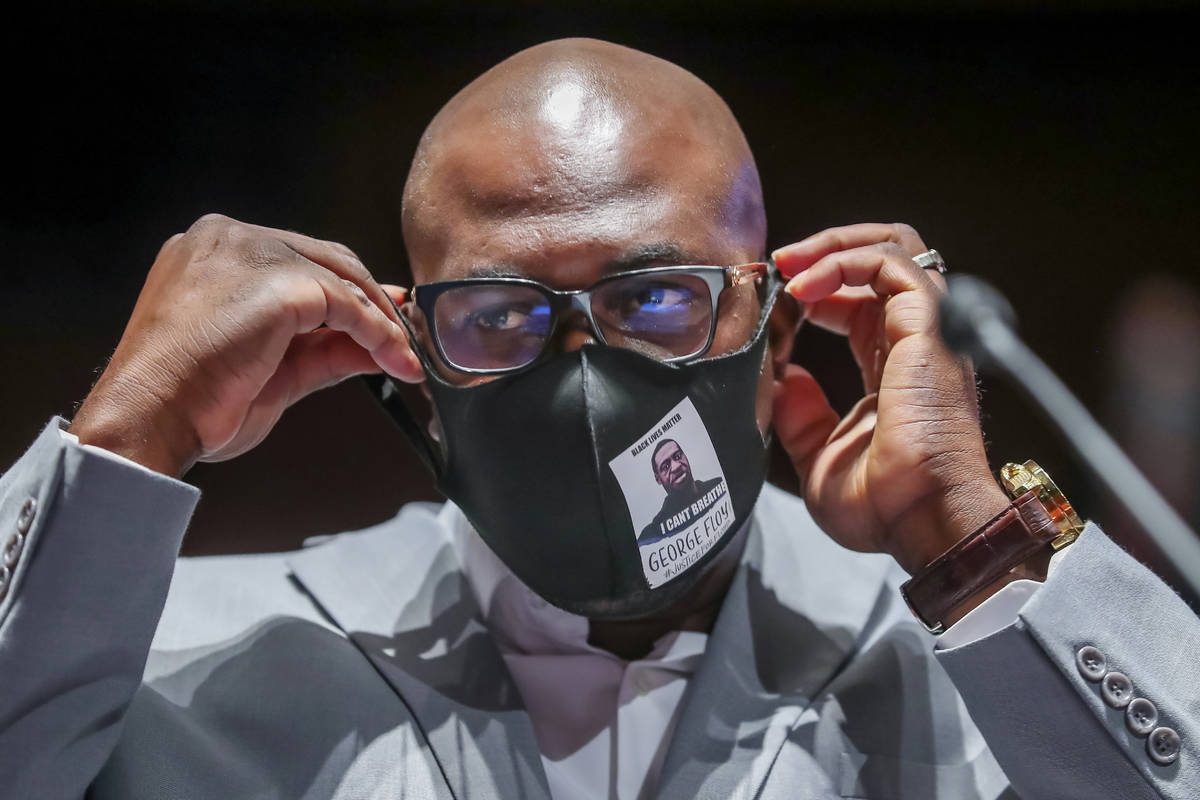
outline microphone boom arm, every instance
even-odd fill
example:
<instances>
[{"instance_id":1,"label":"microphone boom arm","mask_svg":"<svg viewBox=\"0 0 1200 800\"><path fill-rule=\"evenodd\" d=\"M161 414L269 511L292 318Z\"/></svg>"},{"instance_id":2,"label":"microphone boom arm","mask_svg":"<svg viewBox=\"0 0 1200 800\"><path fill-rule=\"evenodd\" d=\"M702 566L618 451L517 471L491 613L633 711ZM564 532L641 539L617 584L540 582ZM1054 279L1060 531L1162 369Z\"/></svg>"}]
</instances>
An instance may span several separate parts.
<instances>
[{"instance_id":1,"label":"microphone boom arm","mask_svg":"<svg viewBox=\"0 0 1200 800\"><path fill-rule=\"evenodd\" d=\"M942 319L947 341L954 349L972 354L978 362L1003 372L1060 431L1096 480L1112 494L1178 571L1196 598L1200 596L1200 538L1163 498L1069 389L1016 334L1007 322L1012 313L1000 294L976 278L955 275L950 282L950 294L942 303Z\"/></svg>"}]
</instances>

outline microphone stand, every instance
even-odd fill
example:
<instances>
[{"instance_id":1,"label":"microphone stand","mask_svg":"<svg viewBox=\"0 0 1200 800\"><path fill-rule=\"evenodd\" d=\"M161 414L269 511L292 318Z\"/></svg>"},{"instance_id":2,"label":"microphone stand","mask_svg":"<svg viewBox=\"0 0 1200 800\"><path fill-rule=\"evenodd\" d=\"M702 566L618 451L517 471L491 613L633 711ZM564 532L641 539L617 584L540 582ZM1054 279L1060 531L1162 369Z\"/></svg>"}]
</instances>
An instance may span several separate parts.
<instances>
[{"instance_id":1,"label":"microphone stand","mask_svg":"<svg viewBox=\"0 0 1200 800\"><path fill-rule=\"evenodd\" d=\"M980 364L995 369L1007 376L1060 431L1096 480L1119 502L1178 571L1196 598L1200 596L1200 538L1162 497L1068 388L1013 331L1011 307L999 292L975 277L959 275L949 277L949 294L941 303L942 336L953 350L969 354Z\"/></svg>"}]
</instances>

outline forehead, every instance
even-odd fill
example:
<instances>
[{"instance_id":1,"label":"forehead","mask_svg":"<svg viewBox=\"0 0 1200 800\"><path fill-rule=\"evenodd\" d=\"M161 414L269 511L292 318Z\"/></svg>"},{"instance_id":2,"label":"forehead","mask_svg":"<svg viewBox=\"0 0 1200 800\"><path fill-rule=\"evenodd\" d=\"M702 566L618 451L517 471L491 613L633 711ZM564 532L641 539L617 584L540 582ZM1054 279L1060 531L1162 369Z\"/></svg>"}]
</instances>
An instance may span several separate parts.
<instances>
[{"instance_id":1,"label":"forehead","mask_svg":"<svg viewBox=\"0 0 1200 800\"><path fill-rule=\"evenodd\" d=\"M482 112L460 114L459 124L439 136L419 192L409 199L407 211L420 221L408 243L417 282L503 273L528 276L553 284L579 284L620 269L635 266L675 263L730 264L756 260L762 238L753 221L762 215L760 193L752 162L729 157L728 149L688 119L667 119L639 108L631 109L551 93L539 114L501 120Z\"/></svg>"},{"instance_id":2,"label":"forehead","mask_svg":"<svg viewBox=\"0 0 1200 800\"><path fill-rule=\"evenodd\" d=\"M673 442L668 444L664 447L656 454L654 459L656 467L662 465L667 460L673 457L678 453L682 453L681 448Z\"/></svg>"}]
</instances>

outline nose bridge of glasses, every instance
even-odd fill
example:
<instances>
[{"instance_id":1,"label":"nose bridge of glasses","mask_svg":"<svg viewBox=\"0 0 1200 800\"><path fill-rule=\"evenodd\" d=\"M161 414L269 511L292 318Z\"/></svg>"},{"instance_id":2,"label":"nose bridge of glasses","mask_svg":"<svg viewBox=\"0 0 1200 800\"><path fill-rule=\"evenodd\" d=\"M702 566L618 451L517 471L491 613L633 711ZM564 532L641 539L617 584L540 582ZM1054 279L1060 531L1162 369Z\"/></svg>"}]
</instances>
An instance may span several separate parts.
<instances>
[{"instance_id":1,"label":"nose bridge of glasses","mask_svg":"<svg viewBox=\"0 0 1200 800\"><path fill-rule=\"evenodd\" d=\"M561 300L554 337L559 348L565 351L575 350L584 345L604 341L604 336L599 330L590 308L590 296L586 290L559 293Z\"/></svg>"},{"instance_id":2,"label":"nose bridge of glasses","mask_svg":"<svg viewBox=\"0 0 1200 800\"><path fill-rule=\"evenodd\" d=\"M580 313L591 321L590 296L590 291L586 290L577 290L569 293L567 308L572 311Z\"/></svg>"},{"instance_id":3,"label":"nose bridge of glasses","mask_svg":"<svg viewBox=\"0 0 1200 800\"><path fill-rule=\"evenodd\" d=\"M586 289L564 291L560 290L549 290L548 295L553 315L552 334L556 339L563 340L572 335L584 334L588 339L579 343L587 343L594 340L603 341L603 335L598 329L591 311L590 291Z\"/></svg>"}]
</instances>

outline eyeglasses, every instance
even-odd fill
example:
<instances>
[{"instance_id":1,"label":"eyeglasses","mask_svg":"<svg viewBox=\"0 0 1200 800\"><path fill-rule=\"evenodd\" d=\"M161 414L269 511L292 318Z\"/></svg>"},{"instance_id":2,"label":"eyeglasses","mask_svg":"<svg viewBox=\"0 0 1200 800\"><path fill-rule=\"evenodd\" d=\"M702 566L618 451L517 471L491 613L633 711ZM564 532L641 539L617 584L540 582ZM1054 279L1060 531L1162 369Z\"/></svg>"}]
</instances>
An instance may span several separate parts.
<instances>
[{"instance_id":1,"label":"eyeglasses","mask_svg":"<svg viewBox=\"0 0 1200 800\"><path fill-rule=\"evenodd\" d=\"M515 371L534 363L546 352L565 312L580 311L601 343L634 350L669 363L699 356L710 348L715 331L718 297L725 288L751 283L760 284L769 271L766 262L735 266L678 266L641 269L608 276L585 289L569 291L554 290L536 281L520 278L482 278L424 284L414 288L410 297L423 316L429 335L441 359L455 371L473 374L493 374Z\"/></svg>"}]
</instances>

